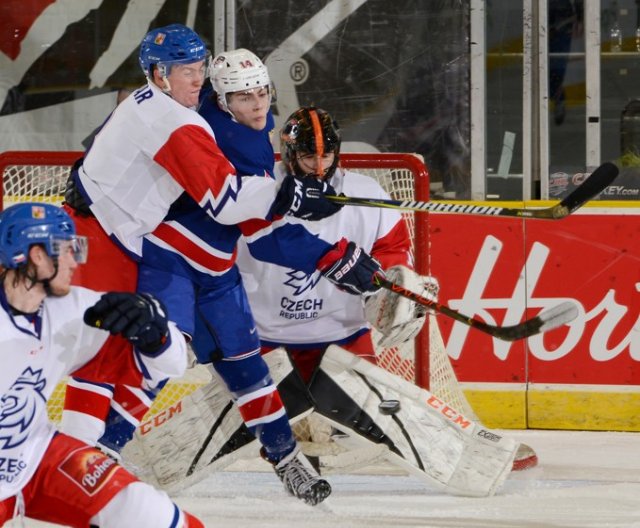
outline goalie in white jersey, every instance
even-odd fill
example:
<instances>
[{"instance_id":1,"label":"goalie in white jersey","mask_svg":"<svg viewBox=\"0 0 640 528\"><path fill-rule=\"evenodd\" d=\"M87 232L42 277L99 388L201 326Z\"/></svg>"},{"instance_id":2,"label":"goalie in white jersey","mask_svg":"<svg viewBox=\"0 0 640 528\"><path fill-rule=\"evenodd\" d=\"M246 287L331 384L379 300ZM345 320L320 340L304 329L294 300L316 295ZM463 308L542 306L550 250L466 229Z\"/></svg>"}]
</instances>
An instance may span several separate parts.
<instances>
[{"instance_id":1,"label":"goalie in white jersey","mask_svg":"<svg viewBox=\"0 0 640 528\"><path fill-rule=\"evenodd\" d=\"M376 361L369 318L384 335L383 343L397 344L412 339L424 325L426 309L391 292L382 291L366 299L366 316L364 299L347 291L337 291L317 273L309 274L252 259L245 245L240 243L238 261L261 340L263 352L282 346L286 348L307 383L310 379L324 352L330 344L336 344L372 362ZM280 150L283 161L275 166L276 179L281 180L288 174L330 182L337 192L346 195L388 199L388 195L374 179L362 174L343 169L339 163L341 136L337 125L329 113L319 108L303 106L288 118L280 133ZM343 237L357 244L374 257L395 281L401 274L406 286L430 297L437 293L437 281L430 277L421 277L412 271L411 240L405 221L398 211L380 208L344 207L339 213L317 222L292 219L292 222L302 222L308 230L327 240Z\"/></svg>"},{"instance_id":2,"label":"goalie in white jersey","mask_svg":"<svg viewBox=\"0 0 640 528\"><path fill-rule=\"evenodd\" d=\"M427 313L425 308L386 289L366 298L329 290L317 273L310 275L251 259L245 245L240 245L238 263L260 335L263 354L278 348L284 348L315 399L316 409L327 416L349 415L348 407L353 404L346 396L342 401L332 381L318 374L323 357L330 345L336 345L375 364L377 359L372 338L372 326L380 332L376 345L380 348L399 345L413 339L423 327ZM387 199L388 195L373 178L340 168L339 160L341 137L337 125L328 113L318 108L304 106L292 114L284 124L280 136L282 162L275 167L276 179L288 174L328 181L336 191L345 195ZM412 270L409 232L399 211L381 208L344 207L340 212L319 222L308 223L307 228L322 238L330 239L343 236L356 243L380 262L390 280L425 297L436 300L438 285L436 278L419 275ZM528 446L522 444L515 455L513 469L525 469L537 463L536 453ZM367 440L380 441L375 434ZM352 416L344 419L348 423L356 419ZM286 402L292 398L283 394ZM322 429L315 418L316 428Z\"/></svg>"},{"instance_id":3,"label":"goalie in white jersey","mask_svg":"<svg viewBox=\"0 0 640 528\"><path fill-rule=\"evenodd\" d=\"M47 402L58 383L73 371L97 383L120 382L154 391L169 378L182 375L186 365L186 345L183 336L166 317L160 304L152 296L129 293L100 293L70 285L74 271L86 256L86 239L76 236L74 223L66 212L50 204L25 203L12 206L0 214L0 348L4 356L0 378L0 526L17 515L74 527L151 527L200 528L204 526L198 519L180 510L167 495L142 482L100 451L76 439L58 432L47 416Z\"/></svg>"}]
</instances>

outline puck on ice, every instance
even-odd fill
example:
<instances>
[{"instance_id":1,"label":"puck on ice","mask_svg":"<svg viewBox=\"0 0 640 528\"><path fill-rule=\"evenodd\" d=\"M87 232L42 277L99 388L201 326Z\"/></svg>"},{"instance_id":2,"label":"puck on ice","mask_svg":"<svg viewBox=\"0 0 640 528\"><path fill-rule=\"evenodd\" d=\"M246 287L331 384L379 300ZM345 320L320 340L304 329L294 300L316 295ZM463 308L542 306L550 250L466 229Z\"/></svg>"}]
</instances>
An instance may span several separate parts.
<instances>
[{"instance_id":1,"label":"puck on ice","mask_svg":"<svg viewBox=\"0 0 640 528\"><path fill-rule=\"evenodd\" d=\"M379 405L379 410L382 414L387 415L391 415L397 413L400 409L400 402L397 400L383 400Z\"/></svg>"}]
</instances>

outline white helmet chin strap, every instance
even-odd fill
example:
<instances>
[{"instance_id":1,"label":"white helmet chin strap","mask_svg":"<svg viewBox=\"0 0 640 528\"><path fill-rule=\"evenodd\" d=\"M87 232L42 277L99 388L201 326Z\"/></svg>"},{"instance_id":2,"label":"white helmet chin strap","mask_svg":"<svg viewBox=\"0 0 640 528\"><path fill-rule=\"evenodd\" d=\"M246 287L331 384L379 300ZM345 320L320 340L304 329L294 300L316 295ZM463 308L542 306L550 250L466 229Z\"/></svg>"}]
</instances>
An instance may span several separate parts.
<instances>
[{"instance_id":1,"label":"white helmet chin strap","mask_svg":"<svg viewBox=\"0 0 640 528\"><path fill-rule=\"evenodd\" d=\"M169 94L170 96L171 92L171 88L170 83L167 76L163 74L162 78L163 84L164 82L164 86L162 89L163 92Z\"/></svg>"},{"instance_id":2,"label":"white helmet chin strap","mask_svg":"<svg viewBox=\"0 0 640 528\"><path fill-rule=\"evenodd\" d=\"M156 64L156 68L159 73L164 84L161 88L163 92L169 95L171 94L171 87L170 83L168 79L168 69L166 65L161 63Z\"/></svg>"}]
</instances>

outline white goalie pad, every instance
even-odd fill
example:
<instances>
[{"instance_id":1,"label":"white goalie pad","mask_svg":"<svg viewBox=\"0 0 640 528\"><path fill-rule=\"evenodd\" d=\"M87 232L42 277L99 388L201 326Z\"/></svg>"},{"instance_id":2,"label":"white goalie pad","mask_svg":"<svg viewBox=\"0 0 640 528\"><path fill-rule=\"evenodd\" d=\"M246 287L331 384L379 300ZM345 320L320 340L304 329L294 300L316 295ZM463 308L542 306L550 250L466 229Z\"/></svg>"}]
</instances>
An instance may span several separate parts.
<instances>
[{"instance_id":1,"label":"white goalie pad","mask_svg":"<svg viewBox=\"0 0 640 528\"><path fill-rule=\"evenodd\" d=\"M336 346L332 346L326 352L311 386L311 391L316 403L316 410L326 418L337 428L349 433L352 440L361 442L364 448L373 444L386 445L388 461L449 493L467 496L490 496L498 490L511 470L518 444L513 440L502 436L470 420L430 393Z\"/></svg>"},{"instance_id":2,"label":"white goalie pad","mask_svg":"<svg viewBox=\"0 0 640 528\"><path fill-rule=\"evenodd\" d=\"M376 345L380 347L397 346L412 339L419 333L426 321L427 308L414 302L387 289L383 289L365 300L365 317L372 326L383 335L377 339ZM433 277L420 275L405 266L399 265L390 268L385 272L388 279L401 286L430 300L436 301L439 288L438 281Z\"/></svg>"},{"instance_id":3,"label":"white goalie pad","mask_svg":"<svg viewBox=\"0 0 640 528\"><path fill-rule=\"evenodd\" d=\"M253 458L259 456L260 445L245 426L237 407L233 402L224 383L212 369L213 380L186 396L158 415L147 417L130 442L125 447L122 454L125 466L144 469L139 478L170 492L179 491L216 471L222 470L240 458ZM290 375L297 377L285 350L277 349L263 356L268 365L272 378L285 399L281 385ZM292 423L302 419L312 412L311 402L305 402L299 391L294 391L297 395L298 411L294 417L289 406L289 418Z\"/></svg>"}]
</instances>

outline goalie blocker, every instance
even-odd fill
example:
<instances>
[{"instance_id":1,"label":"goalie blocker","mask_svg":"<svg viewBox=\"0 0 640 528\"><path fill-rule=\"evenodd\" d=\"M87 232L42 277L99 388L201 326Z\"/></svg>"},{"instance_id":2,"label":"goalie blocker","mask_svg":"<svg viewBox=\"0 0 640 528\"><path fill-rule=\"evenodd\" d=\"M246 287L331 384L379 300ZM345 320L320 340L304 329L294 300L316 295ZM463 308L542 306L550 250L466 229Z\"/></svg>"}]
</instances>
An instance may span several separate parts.
<instances>
[{"instance_id":1,"label":"goalie blocker","mask_svg":"<svg viewBox=\"0 0 640 528\"><path fill-rule=\"evenodd\" d=\"M316 416L348 434L350 444L359 450L373 452L406 471L418 476L428 483L450 493L469 496L490 496L498 490L511 470L518 444L466 418L430 393L336 346L328 349L309 388L310 394L293 368L285 351L276 349L265 356L293 423L312 413L314 400ZM259 446L248 432L222 384L215 380L173 406L180 411L157 422L161 425L138 431L123 453L125 459L135 465L150 468L153 474L141 476L169 491L177 491L241 458L257 458Z\"/></svg>"}]
</instances>

